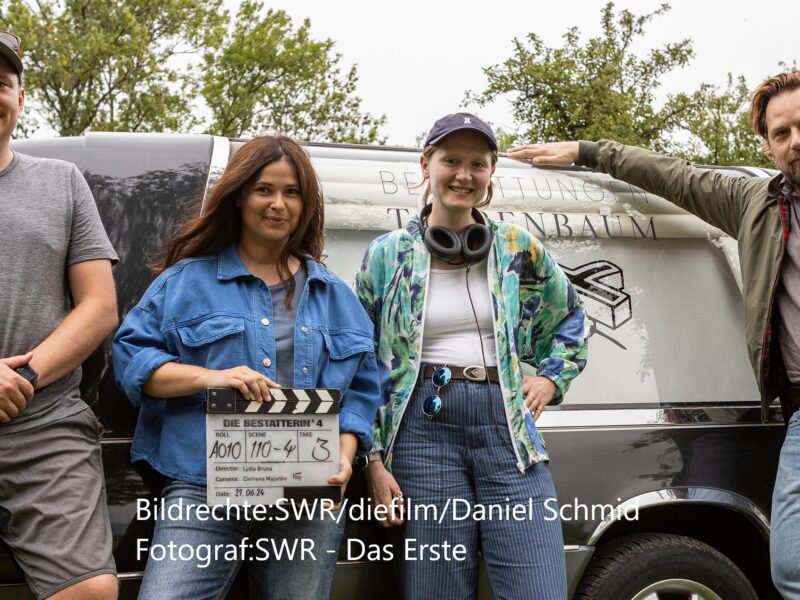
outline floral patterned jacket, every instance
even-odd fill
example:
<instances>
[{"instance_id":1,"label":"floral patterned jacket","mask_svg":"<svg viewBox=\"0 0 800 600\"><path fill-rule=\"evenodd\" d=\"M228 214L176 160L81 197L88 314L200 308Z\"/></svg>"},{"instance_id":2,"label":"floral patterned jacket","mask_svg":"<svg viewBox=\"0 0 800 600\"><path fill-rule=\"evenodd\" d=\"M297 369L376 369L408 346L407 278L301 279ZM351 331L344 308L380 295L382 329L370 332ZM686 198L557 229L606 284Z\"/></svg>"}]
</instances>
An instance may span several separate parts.
<instances>
[{"instance_id":1,"label":"floral patterned jacket","mask_svg":"<svg viewBox=\"0 0 800 600\"><path fill-rule=\"evenodd\" d=\"M585 314L578 295L564 273L534 236L518 226L485 218L494 235L487 268L493 309L498 371L508 424L520 471L548 457L543 441L524 402L520 361L534 366L539 374L552 380L558 386L552 403L561 402L571 380L585 367L587 356ZM418 377L422 349L425 300L430 268L430 255L423 242L418 217L413 217L405 228L382 235L369 245L355 283L355 292L375 325L376 354L382 389L382 403L376 419L372 452L382 451L387 468L391 469L393 442Z\"/></svg>"}]
</instances>

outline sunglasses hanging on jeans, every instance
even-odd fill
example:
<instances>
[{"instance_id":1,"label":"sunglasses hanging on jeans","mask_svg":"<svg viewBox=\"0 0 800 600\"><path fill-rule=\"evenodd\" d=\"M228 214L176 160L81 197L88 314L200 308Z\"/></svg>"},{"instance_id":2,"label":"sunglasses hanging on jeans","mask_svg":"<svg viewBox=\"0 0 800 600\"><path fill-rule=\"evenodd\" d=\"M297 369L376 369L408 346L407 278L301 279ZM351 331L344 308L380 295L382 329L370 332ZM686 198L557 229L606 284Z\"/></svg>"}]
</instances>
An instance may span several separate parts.
<instances>
[{"instance_id":1,"label":"sunglasses hanging on jeans","mask_svg":"<svg viewBox=\"0 0 800 600\"><path fill-rule=\"evenodd\" d=\"M431 380L436 389L434 394L426 398L423 402L422 409L424 414L429 420L435 417L441 411L442 405L442 401L439 392L445 386L450 383L452 376L452 372L446 365L435 370L431 378Z\"/></svg>"}]
</instances>

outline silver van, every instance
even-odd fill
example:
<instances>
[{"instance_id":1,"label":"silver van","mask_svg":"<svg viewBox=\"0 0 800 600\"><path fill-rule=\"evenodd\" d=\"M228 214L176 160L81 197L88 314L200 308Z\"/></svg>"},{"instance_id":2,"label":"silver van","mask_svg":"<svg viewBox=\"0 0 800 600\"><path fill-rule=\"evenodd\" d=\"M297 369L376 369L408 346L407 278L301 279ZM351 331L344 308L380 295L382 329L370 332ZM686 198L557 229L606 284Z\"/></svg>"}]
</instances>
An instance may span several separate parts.
<instances>
[{"instance_id":1,"label":"silver van","mask_svg":"<svg viewBox=\"0 0 800 600\"><path fill-rule=\"evenodd\" d=\"M775 405L766 423L761 421L759 397L746 356L738 258L734 240L662 199L605 175L578 168L563 170L538 169L501 157L494 179L495 197L487 211L490 217L519 224L539 237L579 290L591 322L590 361L560 406L547 408L539 423L549 450L559 501L552 513L562 519L571 598L602 600L753 600L779 597L770 583L768 549L770 500L784 431L779 406ZM80 166L93 190L103 220L121 260L115 271L121 317L138 301L152 278L143 263L214 182L242 141L201 135L114 134L91 133L80 138L14 141L13 150L71 161ZM353 279L368 243L379 234L404 225L421 205L419 150L349 145L307 144L326 197L326 265L345 280ZM158 495L159 478L129 461L130 436L136 413L113 383L107 343L84 364L83 393L105 425L104 461L122 598L135 598L144 565L135 540L150 535L153 523L136 519L136 499ZM332 598L395 598L391 565L348 550L373 543L386 544L386 533L375 521L355 520L348 524ZM0 549L0 598L30 598L10 555ZM357 473L347 491L352 503L367 495L362 475ZM723 168L731 177L763 177L771 174L756 168ZM246 597L246 578L242 576L230 598ZM491 597L483 578L481 597Z\"/></svg>"}]
</instances>

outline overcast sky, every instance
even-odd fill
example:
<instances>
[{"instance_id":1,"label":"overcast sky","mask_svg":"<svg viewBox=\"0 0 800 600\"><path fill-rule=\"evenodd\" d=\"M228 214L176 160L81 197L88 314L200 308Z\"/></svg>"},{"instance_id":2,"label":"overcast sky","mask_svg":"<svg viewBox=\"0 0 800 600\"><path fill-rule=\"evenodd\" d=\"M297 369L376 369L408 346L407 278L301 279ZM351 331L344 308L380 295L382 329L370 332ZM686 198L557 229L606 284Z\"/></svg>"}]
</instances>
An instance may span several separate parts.
<instances>
[{"instance_id":1,"label":"overcast sky","mask_svg":"<svg viewBox=\"0 0 800 600\"><path fill-rule=\"evenodd\" d=\"M332 38L346 68L356 62L360 79L358 91L365 111L388 117L384 132L389 144L415 146L415 138L443 114L460 110L466 90L482 90L487 84L481 68L500 63L512 54L511 39L535 32L549 45L560 45L561 37L568 27L577 26L585 38L599 34L599 13L605 2L598 0L577 0L557 2L497 0L473 2L466 0L268 0L266 5L287 12L296 24L309 17L314 38ZM662 94L693 91L702 81L724 85L727 72L744 75L751 86L778 70L778 61L800 61L800 3L795 0L731 0L727 2L703 0L671 0L672 11L650 23L645 40L636 49L640 56L655 47L691 37L696 55L688 67L663 78ZM495 125L511 130L513 123L508 104L500 100L495 105L471 110ZM654 0L620 0L615 6L641 14L655 10L661 3ZM226 0L226 5L234 11L239 1Z\"/></svg>"}]
</instances>

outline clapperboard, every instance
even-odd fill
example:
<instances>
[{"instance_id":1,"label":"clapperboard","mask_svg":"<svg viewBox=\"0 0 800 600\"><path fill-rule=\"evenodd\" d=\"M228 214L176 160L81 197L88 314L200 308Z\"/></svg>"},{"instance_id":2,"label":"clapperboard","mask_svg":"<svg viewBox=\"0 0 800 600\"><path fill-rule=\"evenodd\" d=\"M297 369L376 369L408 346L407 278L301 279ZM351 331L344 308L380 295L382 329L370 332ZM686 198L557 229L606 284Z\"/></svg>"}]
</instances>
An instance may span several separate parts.
<instances>
[{"instance_id":1,"label":"clapperboard","mask_svg":"<svg viewBox=\"0 0 800 600\"><path fill-rule=\"evenodd\" d=\"M283 388L270 390L272 400L263 402L245 400L239 392L230 388L209 388L206 392L207 487L209 504L273 504L282 500L301 500L328 499L338 502L340 498L339 487L327 484L327 479L339 472L339 429L340 391L335 389L311 389Z\"/></svg>"}]
</instances>

